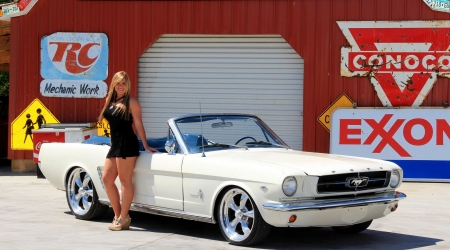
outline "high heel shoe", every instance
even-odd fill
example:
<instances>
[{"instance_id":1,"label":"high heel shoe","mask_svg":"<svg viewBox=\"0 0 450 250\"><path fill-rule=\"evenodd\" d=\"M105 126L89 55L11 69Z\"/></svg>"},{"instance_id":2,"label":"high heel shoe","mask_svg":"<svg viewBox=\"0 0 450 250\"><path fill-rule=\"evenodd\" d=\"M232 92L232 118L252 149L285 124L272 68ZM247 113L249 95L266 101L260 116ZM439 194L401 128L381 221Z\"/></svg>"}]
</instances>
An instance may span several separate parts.
<instances>
[{"instance_id":1,"label":"high heel shoe","mask_svg":"<svg viewBox=\"0 0 450 250\"><path fill-rule=\"evenodd\" d=\"M131 219L128 215L127 218L125 218L119 217L114 223L107 227L111 230L114 231L126 230L130 230L129 229L131 223Z\"/></svg>"},{"instance_id":2,"label":"high heel shoe","mask_svg":"<svg viewBox=\"0 0 450 250\"><path fill-rule=\"evenodd\" d=\"M111 226L115 225L117 218L115 215L114 217L111 224L107 227L109 228Z\"/></svg>"}]
</instances>

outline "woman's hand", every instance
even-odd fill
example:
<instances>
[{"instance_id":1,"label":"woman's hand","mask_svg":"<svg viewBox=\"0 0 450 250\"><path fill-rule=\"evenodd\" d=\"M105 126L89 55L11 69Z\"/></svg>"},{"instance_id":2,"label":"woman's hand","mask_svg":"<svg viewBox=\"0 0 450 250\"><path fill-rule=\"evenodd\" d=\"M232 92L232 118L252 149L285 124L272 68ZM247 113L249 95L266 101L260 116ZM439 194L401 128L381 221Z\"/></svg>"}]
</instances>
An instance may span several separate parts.
<instances>
[{"instance_id":1,"label":"woman's hand","mask_svg":"<svg viewBox=\"0 0 450 250\"><path fill-rule=\"evenodd\" d=\"M147 152L152 154L152 153L156 152L160 152L159 151L153 148L148 146L149 145L145 145L144 148L146 152L147 150Z\"/></svg>"}]
</instances>

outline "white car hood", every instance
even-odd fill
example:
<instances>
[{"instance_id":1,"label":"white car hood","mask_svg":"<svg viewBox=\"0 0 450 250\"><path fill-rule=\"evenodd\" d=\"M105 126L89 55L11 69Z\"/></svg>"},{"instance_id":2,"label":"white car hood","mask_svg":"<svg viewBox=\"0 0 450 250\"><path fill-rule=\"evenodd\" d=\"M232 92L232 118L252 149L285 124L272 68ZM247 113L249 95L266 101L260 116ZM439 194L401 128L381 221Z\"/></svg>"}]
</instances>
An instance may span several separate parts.
<instances>
[{"instance_id":1,"label":"white car hood","mask_svg":"<svg viewBox=\"0 0 450 250\"><path fill-rule=\"evenodd\" d=\"M251 149L247 150L237 149L235 150L228 150L206 153L206 158L209 154L214 157L224 157L224 159L233 160L246 164L258 162L266 167L275 167L286 173L293 172L303 172L308 175L318 176L344 173L359 172L384 171L399 167L395 164L390 162L380 160L365 158L339 155L316 153L282 149Z\"/></svg>"}]
</instances>

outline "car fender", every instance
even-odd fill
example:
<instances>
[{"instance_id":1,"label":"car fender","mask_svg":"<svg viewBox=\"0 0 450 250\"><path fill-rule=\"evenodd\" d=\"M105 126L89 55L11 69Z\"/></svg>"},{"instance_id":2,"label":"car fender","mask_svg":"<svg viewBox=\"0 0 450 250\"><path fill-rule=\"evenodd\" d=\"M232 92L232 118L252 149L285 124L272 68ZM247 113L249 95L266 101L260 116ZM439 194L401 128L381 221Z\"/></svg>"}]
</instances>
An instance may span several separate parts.
<instances>
[{"instance_id":1,"label":"car fender","mask_svg":"<svg viewBox=\"0 0 450 250\"><path fill-rule=\"evenodd\" d=\"M265 193L267 190L276 188L277 185L269 183L244 182L237 181L225 181L220 184L214 191L213 195L214 197L209 205L211 210L210 213L216 224L218 222L218 218L216 218L216 209L218 208L218 204L221 202L221 198L225 190L230 187L234 187L239 188L245 191L252 199L254 203L264 220L267 221L269 220L269 216L273 217L273 213L266 213L267 210L263 209L262 204L268 201L265 197ZM271 218L270 221L274 221L274 218ZM280 220L278 217L276 219Z\"/></svg>"}]
</instances>

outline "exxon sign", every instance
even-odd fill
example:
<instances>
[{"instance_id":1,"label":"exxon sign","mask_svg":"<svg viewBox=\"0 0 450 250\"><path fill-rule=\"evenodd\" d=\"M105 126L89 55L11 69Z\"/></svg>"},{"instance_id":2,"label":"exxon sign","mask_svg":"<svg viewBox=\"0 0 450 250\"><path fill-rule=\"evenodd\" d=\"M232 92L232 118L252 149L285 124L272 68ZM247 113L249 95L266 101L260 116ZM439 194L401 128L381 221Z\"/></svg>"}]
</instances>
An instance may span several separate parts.
<instances>
[{"instance_id":1,"label":"exxon sign","mask_svg":"<svg viewBox=\"0 0 450 250\"><path fill-rule=\"evenodd\" d=\"M450 44L450 21L405 21L399 22L381 21L364 21L362 22L337 22L351 46L341 48L341 76L352 77L368 77L380 100L384 106L420 106L435 83L438 77L450 77L450 54L449 50Z\"/></svg>"},{"instance_id":2,"label":"exxon sign","mask_svg":"<svg viewBox=\"0 0 450 250\"><path fill-rule=\"evenodd\" d=\"M404 168L404 178L435 180L450 182L450 108L413 108L405 107L403 108L339 108L334 111L331 117L331 130L330 153L373 158L392 161Z\"/></svg>"}]
</instances>

